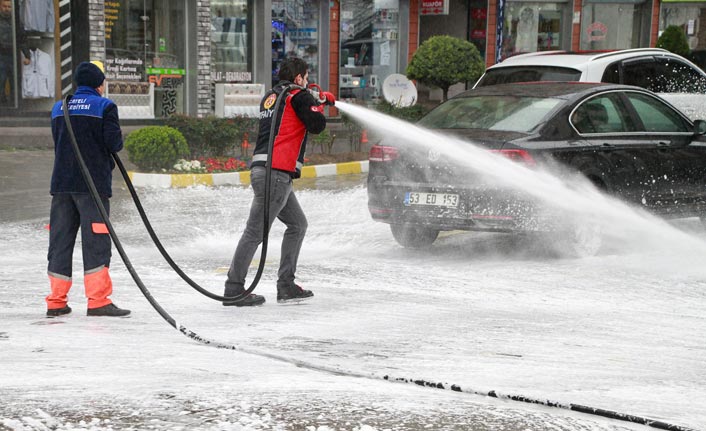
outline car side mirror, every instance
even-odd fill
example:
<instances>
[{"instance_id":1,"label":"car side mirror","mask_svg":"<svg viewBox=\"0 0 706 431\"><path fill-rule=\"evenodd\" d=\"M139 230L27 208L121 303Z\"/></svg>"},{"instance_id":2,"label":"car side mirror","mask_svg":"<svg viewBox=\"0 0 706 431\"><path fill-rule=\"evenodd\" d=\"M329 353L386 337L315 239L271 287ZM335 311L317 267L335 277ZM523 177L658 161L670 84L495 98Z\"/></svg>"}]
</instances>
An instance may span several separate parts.
<instances>
[{"instance_id":1,"label":"car side mirror","mask_svg":"<svg viewBox=\"0 0 706 431\"><path fill-rule=\"evenodd\" d=\"M706 121L702 120L695 120L694 123L694 134L698 136L701 136L706 134Z\"/></svg>"}]
</instances>

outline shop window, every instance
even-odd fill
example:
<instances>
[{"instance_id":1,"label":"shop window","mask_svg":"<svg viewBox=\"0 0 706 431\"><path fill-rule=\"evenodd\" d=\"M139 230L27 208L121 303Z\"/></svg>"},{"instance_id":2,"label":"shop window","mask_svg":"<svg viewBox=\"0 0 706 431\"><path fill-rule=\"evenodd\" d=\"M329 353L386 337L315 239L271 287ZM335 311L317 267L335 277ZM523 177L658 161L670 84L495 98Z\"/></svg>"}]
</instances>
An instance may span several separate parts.
<instances>
[{"instance_id":1,"label":"shop window","mask_svg":"<svg viewBox=\"0 0 706 431\"><path fill-rule=\"evenodd\" d=\"M486 48L488 10L486 1L477 0L473 0L470 2L469 23L469 39L477 48L480 54L481 58L485 58Z\"/></svg>"},{"instance_id":2,"label":"shop window","mask_svg":"<svg viewBox=\"0 0 706 431\"><path fill-rule=\"evenodd\" d=\"M689 59L706 71L706 7L692 4L678 4L662 3L660 14L660 19L659 30L660 34L668 27L674 25L682 27L687 37L687 41L691 50Z\"/></svg>"},{"instance_id":3,"label":"shop window","mask_svg":"<svg viewBox=\"0 0 706 431\"><path fill-rule=\"evenodd\" d=\"M340 84L340 98L353 100L364 103L377 100L382 96L382 83L389 74L398 73L397 61L399 53L399 0L393 0L372 2L363 0L342 0L341 5L340 26Z\"/></svg>"},{"instance_id":4,"label":"shop window","mask_svg":"<svg viewBox=\"0 0 706 431\"><path fill-rule=\"evenodd\" d=\"M214 82L252 82L251 65L249 28L251 28L247 0L211 0L211 42L212 64L212 78Z\"/></svg>"},{"instance_id":5,"label":"shop window","mask_svg":"<svg viewBox=\"0 0 706 431\"><path fill-rule=\"evenodd\" d=\"M292 56L303 59L308 65L309 83L318 83L319 73L319 3L305 0L272 1L272 78L273 86L278 81L279 67L282 61L286 58Z\"/></svg>"},{"instance_id":6,"label":"shop window","mask_svg":"<svg viewBox=\"0 0 706 431\"><path fill-rule=\"evenodd\" d=\"M505 16L503 26L502 58L519 53L523 53L562 49L562 28L566 11L565 4L555 3L508 2L504 12Z\"/></svg>"},{"instance_id":7,"label":"shop window","mask_svg":"<svg viewBox=\"0 0 706 431\"><path fill-rule=\"evenodd\" d=\"M583 7L581 17L581 25L580 48L584 50L600 50L636 48L643 46L644 31L649 32L648 11L646 3L633 2L625 3L587 3Z\"/></svg>"},{"instance_id":8,"label":"shop window","mask_svg":"<svg viewBox=\"0 0 706 431\"><path fill-rule=\"evenodd\" d=\"M0 107L17 107L17 90L18 86L17 61L16 54L18 46L16 36L19 26L19 22L12 0L0 0ZM26 47L22 47L25 56L29 57L29 53Z\"/></svg>"},{"instance_id":9,"label":"shop window","mask_svg":"<svg viewBox=\"0 0 706 431\"><path fill-rule=\"evenodd\" d=\"M24 111L46 112L51 108L56 96L56 53L55 34L56 18L54 14L55 1L35 1L25 0L20 2L11 0L0 0L0 108L20 108Z\"/></svg>"},{"instance_id":10,"label":"shop window","mask_svg":"<svg viewBox=\"0 0 706 431\"><path fill-rule=\"evenodd\" d=\"M153 0L124 0L120 1L105 2L106 59L105 64L106 79L113 81L140 82L153 83L155 91L154 109L156 118L184 112L184 85L186 61L185 57L186 35L184 29L186 25L185 1Z\"/></svg>"}]
</instances>

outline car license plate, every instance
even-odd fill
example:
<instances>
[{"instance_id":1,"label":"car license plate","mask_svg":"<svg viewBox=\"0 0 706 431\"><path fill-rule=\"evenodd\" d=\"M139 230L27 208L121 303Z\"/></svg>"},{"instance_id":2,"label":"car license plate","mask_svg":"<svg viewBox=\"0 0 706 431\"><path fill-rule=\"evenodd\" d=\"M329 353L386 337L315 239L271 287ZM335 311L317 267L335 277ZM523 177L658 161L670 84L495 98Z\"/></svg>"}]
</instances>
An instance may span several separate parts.
<instances>
[{"instance_id":1,"label":"car license plate","mask_svg":"<svg viewBox=\"0 0 706 431\"><path fill-rule=\"evenodd\" d=\"M408 206L415 205L421 205L440 206L454 208L458 207L459 199L459 195L455 194L435 193L413 192L408 192L405 194L404 205Z\"/></svg>"}]
</instances>

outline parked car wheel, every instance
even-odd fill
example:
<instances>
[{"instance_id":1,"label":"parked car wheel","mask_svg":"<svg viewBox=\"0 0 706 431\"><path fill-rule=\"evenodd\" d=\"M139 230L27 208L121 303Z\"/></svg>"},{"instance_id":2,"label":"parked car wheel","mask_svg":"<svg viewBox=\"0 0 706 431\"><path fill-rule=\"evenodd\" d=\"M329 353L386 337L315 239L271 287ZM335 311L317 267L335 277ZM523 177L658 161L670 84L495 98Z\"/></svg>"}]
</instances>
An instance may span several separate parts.
<instances>
[{"instance_id":1,"label":"parked car wheel","mask_svg":"<svg viewBox=\"0 0 706 431\"><path fill-rule=\"evenodd\" d=\"M436 239L438 237L439 231L421 226L406 224L392 224L390 226L394 239L401 245L406 248L422 248L431 245Z\"/></svg>"}]
</instances>

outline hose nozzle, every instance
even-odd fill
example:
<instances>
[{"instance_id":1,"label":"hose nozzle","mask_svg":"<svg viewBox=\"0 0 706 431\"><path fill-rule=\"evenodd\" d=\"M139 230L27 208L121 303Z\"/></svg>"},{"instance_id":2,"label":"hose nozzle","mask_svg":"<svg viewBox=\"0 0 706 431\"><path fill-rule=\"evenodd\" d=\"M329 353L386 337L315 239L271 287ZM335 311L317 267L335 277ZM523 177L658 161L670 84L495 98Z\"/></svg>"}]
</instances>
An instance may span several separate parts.
<instances>
[{"instance_id":1,"label":"hose nozzle","mask_svg":"<svg viewBox=\"0 0 706 431\"><path fill-rule=\"evenodd\" d=\"M309 84L307 88L307 91L316 99L319 104L323 104L326 103L326 98L322 95L323 92L321 88L318 84Z\"/></svg>"}]
</instances>

